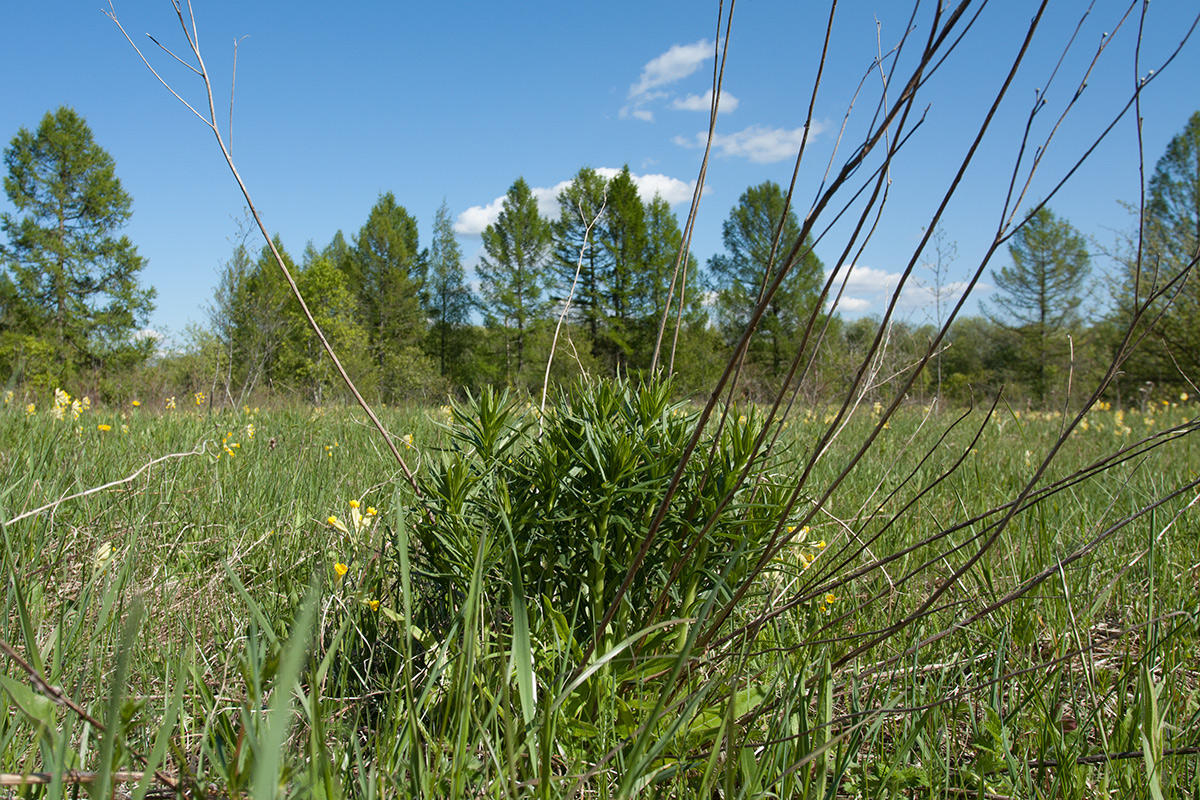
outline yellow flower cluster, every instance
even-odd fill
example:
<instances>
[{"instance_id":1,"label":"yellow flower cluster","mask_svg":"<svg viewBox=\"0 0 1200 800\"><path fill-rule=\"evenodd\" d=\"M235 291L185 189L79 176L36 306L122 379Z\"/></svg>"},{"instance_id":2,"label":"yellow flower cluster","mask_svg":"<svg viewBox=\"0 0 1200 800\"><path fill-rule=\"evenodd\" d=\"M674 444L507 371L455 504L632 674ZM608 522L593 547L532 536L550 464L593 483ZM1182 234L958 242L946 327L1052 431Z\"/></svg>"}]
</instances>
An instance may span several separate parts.
<instances>
[{"instance_id":1,"label":"yellow flower cluster","mask_svg":"<svg viewBox=\"0 0 1200 800\"><path fill-rule=\"evenodd\" d=\"M240 443L236 442L230 443L229 441L233 435L233 431L229 431L223 438L221 443L222 451L231 458L236 456L236 450L240 448ZM221 455L219 452L216 457L219 459Z\"/></svg>"},{"instance_id":2,"label":"yellow flower cluster","mask_svg":"<svg viewBox=\"0 0 1200 800\"><path fill-rule=\"evenodd\" d=\"M835 595L831 593L827 593L821 600L824 601L819 605L818 610L822 613L828 613L830 609L837 599Z\"/></svg>"},{"instance_id":3,"label":"yellow flower cluster","mask_svg":"<svg viewBox=\"0 0 1200 800\"><path fill-rule=\"evenodd\" d=\"M51 415L57 420L64 420L69 412L73 420L77 420L85 410L90 409L90 398L74 399L65 391L57 387L54 391L54 403L51 409ZM35 412L30 410L34 406L30 404L26 410L28 416Z\"/></svg>"},{"instance_id":4,"label":"yellow flower cluster","mask_svg":"<svg viewBox=\"0 0 1200 800\"><path fill-rule=\"evenodd\" d=\"M378 513L376 508L368 506L364 512L360 500L352 499L347 503L350 509L349 525L333 514L326 518L327 524L344 535L341 545L352 548L358 543L348 538L353 534L360 534L369 528ZM364 595L362 590L352 591L351 596L373 611L380 611L381 600ZM349 563L337 559L333 565L336 580L344 580L350 570ZM349 558L348 562L353 563L353 558Z\"/></svg>"}]
</instances>

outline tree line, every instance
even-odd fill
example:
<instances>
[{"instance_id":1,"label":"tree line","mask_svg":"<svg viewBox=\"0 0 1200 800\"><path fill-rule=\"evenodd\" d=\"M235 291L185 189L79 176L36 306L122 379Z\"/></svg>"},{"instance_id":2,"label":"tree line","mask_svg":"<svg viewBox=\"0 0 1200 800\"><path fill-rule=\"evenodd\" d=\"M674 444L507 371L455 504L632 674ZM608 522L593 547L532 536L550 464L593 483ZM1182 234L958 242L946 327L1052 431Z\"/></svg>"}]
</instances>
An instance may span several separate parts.
<instances>
[{"instance_id":1,"label":"tree line","mask_svg":"<svg viewBox=\"0 0 1200 800\"><path fill-rule=\"evenodd\" d=\"M787 266L785 279L760 317L742 368L744 396L766 396L789 369L828 274L808 240L793 249L802 229L779 184L769 181L746 188L722 224L723 251L702 264L684 248L679 219L661 196L643 200L628 166L609 178L584 166L558 196L557 215L542 216L534 193L522 177L510 186L497 218L481 233L482 248L471 283L446 202L435 213L430 241L422 247L417 219L388 192L380 195L359 230L347 236L339 230L322 248L309 242L295 259L277 236L276 244L320 327L363 392L381 402L440 398L453 391L497 383L533 390L547 373L560 385L582 375L636 375L649 371L656 349L677 374L681 391L699 393L709 388L752 318L760 291ZM321 403L342 395L340 381L302 316L267 247L256 248L247 224L221 267L205 324L191 329L183 352L155 353L154 340L138 335L153 308L154 289L137 283L146 261L119 231L131 214L131 200L115 175L115 165L77 113L65 107L47 114L35 133L22 128L5 152L5 191L16 212L0 215L0 354L0 381L42 387L80 381L118 395L133 381L166 395L201 389L234 404L264 392ZM1067 376L1105 368L1135 312L1145 310L1139 352L1125 364L1114 391L1144 399L1149 386L1176 392L1200 368L1200 291L1187 273L1195 263L1200 225L1200 111L1169 145L1150 180L1140 234L1105 251L1044 205L1035 210L1008 244L1008 262L991 271L996 290L977 316L957 319L919 387L922 400L940 396L958 404L1001 389L1036 406L1060 402ZM892 322L882 355L870 366L879 382L908 368L925 352L945 318L946 280L956 249L939 230L929 257L928 318ZM877 318L817 317L827 336L801 389L814 400L839 394L875 337ZM1103 252L1115 266L1096 281L1092 257Z\"/></svg>"}]
</instances>

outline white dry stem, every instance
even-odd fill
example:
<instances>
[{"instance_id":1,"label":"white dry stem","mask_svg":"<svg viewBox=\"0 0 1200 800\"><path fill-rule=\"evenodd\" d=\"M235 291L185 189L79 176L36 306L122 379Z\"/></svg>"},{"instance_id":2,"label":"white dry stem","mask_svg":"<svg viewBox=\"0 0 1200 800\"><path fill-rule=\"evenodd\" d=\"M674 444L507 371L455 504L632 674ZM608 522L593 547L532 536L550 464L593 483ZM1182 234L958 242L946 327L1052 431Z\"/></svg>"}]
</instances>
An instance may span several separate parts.
<instances>
[{"instance_id":1,"label":"white dry stem","mask_svg":"<svg viewBox=\"0 0 1200 800\"><path fill-rule=\"evenodd\" d=\"M169 454L152 460L127 477L77 493L65 496L53 502L16 516L6 521L4 525L9 526L19 521L42 513L55 508L63 503L80 498L131 482L148 469L154 465L170 459L199 455L205 453L205 446L203 442L192 451Z\"/></svg>"},{"instance_id":2,"label":"white dry stem","mask_svg":"<svg viewBox=\"0 0 1200 800\"><path fill-rule=\"evenodd\" d=\"M589 222L584 213L582 199L578 204L580 218L586 222L583 239L579 249L579 255L572 283L556 326L545 371L539 417L539 432L544 424L544 415L550 374L559 335L569 311L581 272L585 254L592 245L590 241L590 235L593 228L603 214L606 206L607 198L606 193L599 209ZM578 362L578 353L575 358ZM574 346L572 342L572 351Z\"/></svg>"}]
</instances>

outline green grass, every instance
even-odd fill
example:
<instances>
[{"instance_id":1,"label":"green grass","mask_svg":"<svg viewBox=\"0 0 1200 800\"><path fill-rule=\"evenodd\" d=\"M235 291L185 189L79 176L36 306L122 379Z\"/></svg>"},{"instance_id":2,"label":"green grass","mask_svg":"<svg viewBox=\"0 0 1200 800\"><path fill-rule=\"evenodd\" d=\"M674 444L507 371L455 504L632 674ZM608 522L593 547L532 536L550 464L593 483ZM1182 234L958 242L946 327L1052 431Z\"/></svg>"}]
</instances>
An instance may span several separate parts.
<instances>
[{"instance_id":1,"label":"green grass","mask_svg":"<svg viewBox=\"0 0 1200 800\"><path fill-rule=\"evenodd\" d=\"M379 410L422 486L418 497L360 411L348 409L93 408L57 421L43 407L30 417L17 398L0 409L0 518L5 519L4 639L35 673L94 719L46 699L48 690L10 657L0 695L0 772L55 776L23 793L57 798L73 792L66 771L161 772L211 796L766 797L1198 797L1197 731L1200 727L1197 620L1199 562L1194 405L1156 406L1151 414L1094 409L1072 434L1007 525L1000 526L1065 424L1061 416L979 408L960 415L907 407L891 418L857 468L838 478L880 417L864 405L805 474L834 409L798 409L763 462L750 459L764 416L757 409L731 409L724 429L710 424L653 539L654 512L693 430L695 408L671 402L668 391L602 383L571 391L540 416L526 401L489 393L462 406ZM116 793L153 790L146 779L116 784ZM99 492L62 499L128 477L160 458L134 478Z\"/></svg>"}]
</instances>

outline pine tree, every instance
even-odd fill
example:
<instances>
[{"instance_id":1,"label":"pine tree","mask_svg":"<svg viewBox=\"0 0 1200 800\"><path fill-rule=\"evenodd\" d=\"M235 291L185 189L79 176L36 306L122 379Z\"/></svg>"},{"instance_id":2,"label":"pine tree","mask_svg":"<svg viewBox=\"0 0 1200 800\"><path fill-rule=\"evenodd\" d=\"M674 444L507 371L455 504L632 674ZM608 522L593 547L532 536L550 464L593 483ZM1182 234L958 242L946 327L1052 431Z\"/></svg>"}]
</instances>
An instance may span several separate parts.
<instances>
[{"instance_id":1,"label":"pine tree","mask_svg":"<svg viewBox=\"0 0 1200 800\"><path fill-rule=\"evenodd\" d=\"M484 315L488 325L501 326L505 350L506 375L509 382L520 379L525 368L527 343L530 332L545 316L547 305L542 297L547 283L546 267L552 244L550 223L540 216L536 200L524 178L518 178L508 191L497 221L486 228L482 234L484 253L477 266Z\"/></svg>"},{"instance_id":2,"label":"pine tree","mask_svg":"<svg viewBox=\"0 0 1200 800\"><path fill-rule=\"evenodd\" d=\"M1 324L7 350L18 358L38 353L38 371L45 381L61 380L77 370L129 366L145 360L152 353L153 339L136 340L133 335L146 323L153 308L154 288L142 288L137 280L146 263L126 236L116 236L132 215L132 201L115 174L115 161L96 143L85 119L66 106L45 115L35 134L22 127L3 154L8 173L4 181L5 193L18 214L0 213L0 226L9 242L0 249L10 287Z\"/></svg>"},{"instance_id":3,"label":"pine tree","mask_svg":"<svg viewBox=\"0 0 1200 800\"><path fill-rule=\"evenodd\" d=\"M1063 355L1062 331L1078 323L1078 310L1084 298L1084 283L1090 270L1090 258L1084 238L1066 221L1058 218L1044 205L1018 231L1008 248L1013 264L992 273L999 292L991 299L1000 313L988 312L991 319L1019 335L1027 356L1025 362L1033 393L1040 403L1045 400L1055 369L1054 362Z\"/></svg>"}]
</instances>

